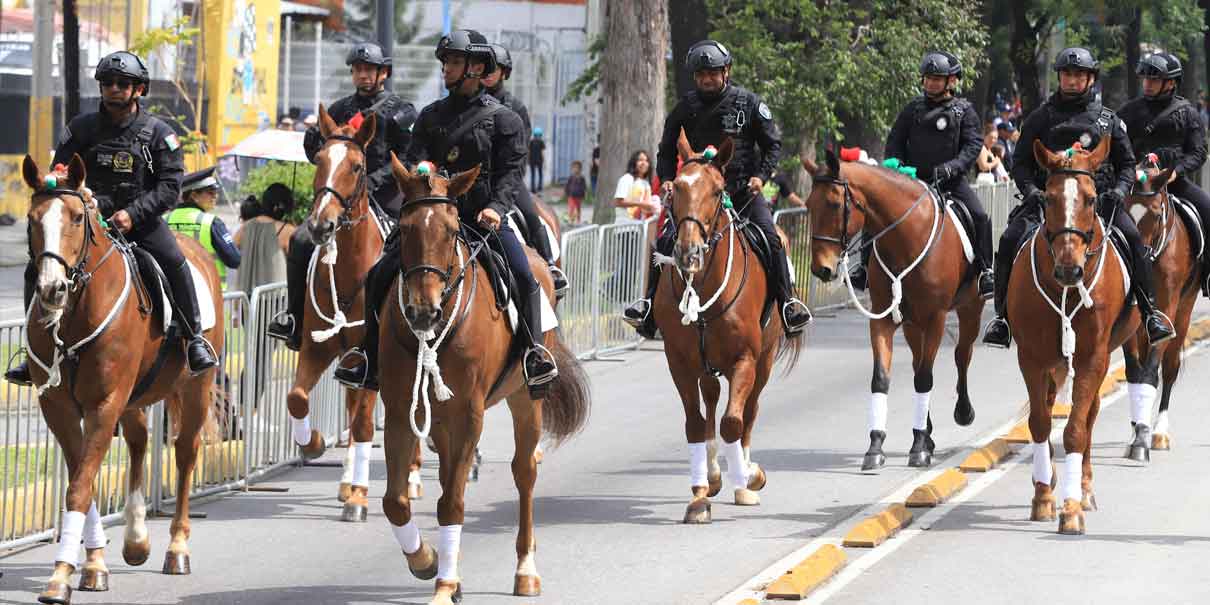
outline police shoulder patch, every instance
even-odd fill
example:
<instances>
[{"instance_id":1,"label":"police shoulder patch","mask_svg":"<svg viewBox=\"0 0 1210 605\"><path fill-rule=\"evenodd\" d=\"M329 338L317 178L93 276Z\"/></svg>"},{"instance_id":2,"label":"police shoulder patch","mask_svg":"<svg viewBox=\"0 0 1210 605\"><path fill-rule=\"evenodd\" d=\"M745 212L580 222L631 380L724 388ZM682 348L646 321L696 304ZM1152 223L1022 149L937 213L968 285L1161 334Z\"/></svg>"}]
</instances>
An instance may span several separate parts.
<instances>
[{"instance_id":1,"label":"police shoulder patch","mask_svg":"<svg viewBox=\"0 0 1210 605\"><path fill-rule=\"evenodd\" d=\"M763 102L761 102L758 107L758 112L761 117L766 120L772 120L772 114L770 108Z\"/></svg>"},{"instance_id":2,"label":"police shoulder patch","mask_svg":"<svg viewBox=\"0 0 1210 605\"><path fill-rule=\"evenodd\" d=\"M178 150L180 147L180 143L178 137L173 133L164 137L164 142L168 145L169 150L174 151Z\"/></svg>"}]
</instances>

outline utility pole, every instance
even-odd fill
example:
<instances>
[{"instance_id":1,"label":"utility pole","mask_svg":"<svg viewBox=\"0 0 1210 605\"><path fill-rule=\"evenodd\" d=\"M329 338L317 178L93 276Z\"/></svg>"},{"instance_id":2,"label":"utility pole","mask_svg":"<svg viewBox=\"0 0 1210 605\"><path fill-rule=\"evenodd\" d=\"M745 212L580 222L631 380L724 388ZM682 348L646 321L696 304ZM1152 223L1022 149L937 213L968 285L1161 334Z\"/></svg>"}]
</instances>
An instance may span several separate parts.
<instances>
[{"instance_id":1,"label":"utility pole","mask_svg":"<svg viewBox=\"0 0 1210 605\"><path fill-rule=\"evenodd\" d=\"M64 79L63 123L69 122L80 112L80 56L79 33L79 20L76 0L63 0L63 58L61 66Z\"/></svg>"},{"instance_id":2,"label":"utility pole","mask_svg":"<svg viewBox=\"0 0 1210 605\"><path fill-rule=\"evenodd\" d=\"M48 165L51 159L49 155L53 147L53 127L54 123L52 56L54 49L54 14L55 4L54 0L37 0L34 6L34 54L29 111L29 149L32 156L43 166Z\"/></svg>"},{"instance_id":3,"label":"utility pole","mask_svg":"<svg viewBox=\"0 0 1210 605\"><path fill-rule=\"evenodd\" d=\"M394 0L377 0L377 33L378 43L385 57L393 57L395 2ZM392 86L389 78L385 83L385 87L389 90Z\"/></svg>"}]
</instances>

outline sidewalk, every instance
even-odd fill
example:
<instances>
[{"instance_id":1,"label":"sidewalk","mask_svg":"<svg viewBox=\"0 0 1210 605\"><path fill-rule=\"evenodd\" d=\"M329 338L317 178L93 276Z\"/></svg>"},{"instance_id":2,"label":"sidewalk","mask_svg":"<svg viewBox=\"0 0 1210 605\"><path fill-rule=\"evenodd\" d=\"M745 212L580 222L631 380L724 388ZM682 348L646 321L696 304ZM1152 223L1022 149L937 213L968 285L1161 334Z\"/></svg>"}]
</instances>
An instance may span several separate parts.
<instances>
[{"instance_id":1,"label":"sidewalk","mask_svg":"<svg viewBox=\"0 0 1210 605\"><path fill-rule=\"evenodd\" d=\"M17 217L17 222L10 226L0 226L0 267L23 267L28 259L28 248L26 224L25 216Z\"/></svg>"}]
</instances>

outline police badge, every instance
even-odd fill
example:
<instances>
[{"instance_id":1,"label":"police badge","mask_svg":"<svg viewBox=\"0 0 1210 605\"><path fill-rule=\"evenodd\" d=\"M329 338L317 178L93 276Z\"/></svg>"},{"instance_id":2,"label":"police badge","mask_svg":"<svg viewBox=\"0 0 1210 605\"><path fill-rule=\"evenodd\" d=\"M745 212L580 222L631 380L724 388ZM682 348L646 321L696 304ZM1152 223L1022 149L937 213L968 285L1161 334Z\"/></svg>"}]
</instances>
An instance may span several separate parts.
<instances>
[{"instance_id":1,"label":"police badge","mask_svg":"<svg viewBox=\"0 0 1210 605\"><path fill-rule=\"evenodd\" d=\"M133 172L133 157L131 153L122 151L114 154L112 162L113 171L129 173Z\"/></svg>"},{"instance_id":2,"label":"police badge","mask_svg":"<svg viewBox=\"0 0 1210 605\"><path fill-rule=\"evenodd\" d=\"M945 116L942 116L937 119L936 126L937 130L944 131L948 125L948 122Z\"/></svg>"},{"instance_id":3,"label":"police badge","mask_svg":"<svg viewBox=\"0 0 1210 605\"><path fill-rule=\"evenodd\" d=\"M447 163L454 163L460 156L460 149L458 146L450 147L446 157Z\"/></svg>"},{"instance_id":4,"label":"police badge","mask_svg":"<svg viewBox=\"0 0 1210 605\"><path fill-rule=\"evenodd\" d=\"M1085 132L1080 135L1079 139L1080 145L1086 149L1090 148L1092 141L1092 136L1087 132Z\"/></svg>"}]
</instances>

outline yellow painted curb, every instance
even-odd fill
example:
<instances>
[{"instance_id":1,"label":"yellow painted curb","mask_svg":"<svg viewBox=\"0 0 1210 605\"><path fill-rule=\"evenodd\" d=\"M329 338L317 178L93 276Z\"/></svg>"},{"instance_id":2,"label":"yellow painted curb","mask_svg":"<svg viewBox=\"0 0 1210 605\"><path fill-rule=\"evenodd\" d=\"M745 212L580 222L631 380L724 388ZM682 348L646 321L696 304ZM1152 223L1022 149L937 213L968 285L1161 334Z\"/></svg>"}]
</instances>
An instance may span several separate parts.
<instances>
[{"instance_id":1,"label":"yellow painted curb","mask_svg":"<svg viewBox=\"0 0 1210 605\"><path fill-rule=\"evenodd\" d=\"M1012 448L1004 438L994 440L987 445L974 451L959 465L959 469L964 472L985 472L994 468L1004 459L1012 454Z\"/></svg>"},{"instance_id":2,"label":"yellow painted curb","mask_svg":"<svg viewBox=\"0 0 1210 605\"><path fill-rule=\"evenodd\" d=\"M1071 404L1055 403L1052 407L1052 418L1058 419L1069 418L1072 408Z\"/></svg>"},{"instance_id":3,"label":"yellow painted curb","mask_svg":"<svg viewBox=\"0 0 1210 605\"><path fill-rule=\"evenodd\" d=\"M929 482L916 488L904 503L908 507L934 507L948 499L955 493L961 490L967 483L966 475L955 468L950 468Z\"/></svg>"},{"instance_id":4,"label":"yellow painted curb","mask_svg":"<svg viewBox=\"0 0 1210 605\"><path fill-rule=\"evenodd\" d=\"M844 538L843 545L848 547L873 548L884 542L898 532L912 521L913 515L903 504L895 503L879 514L870 517L857 524Z\"/></svg>"},{"instance_id":5,"label":"yellow painted curb","mask_svg":"<svg viewBox=\"0 0 1210 605\"><path fill-rule=\"evenodd\" d=\"M1032 437L1028 425L1027 420L1023 420L1017 424L1007 433L1002 437L1005 441L1011 444L1022 444L1032 442Z\"/></svg>"},{"instance_id":6,"label":"yellow painted curb","mask_svg":"<svg viewBox=\"0 0 1210 605\"><path fill-rule=\"evenodd\" d=\"M738 605L760 605L760 601L752 598L748 598L739 602Z\"/></svg>"},{"instance_id":7,"label":"yellow painted curb","mask_svg":"<svg viewBox=\"0 0 1210 605\"><path fill-rule=\"evenodd\" d=\"M836 573L846 563L847 558L843 550L834 544L825 544L819 548L771 584L766 591L766 599L800 600Z\"/></svg>"}]
</instances>

